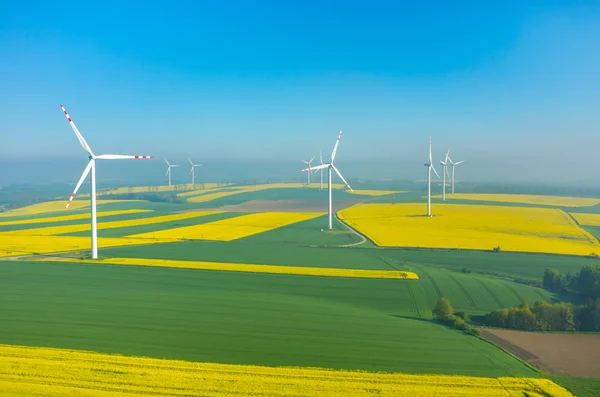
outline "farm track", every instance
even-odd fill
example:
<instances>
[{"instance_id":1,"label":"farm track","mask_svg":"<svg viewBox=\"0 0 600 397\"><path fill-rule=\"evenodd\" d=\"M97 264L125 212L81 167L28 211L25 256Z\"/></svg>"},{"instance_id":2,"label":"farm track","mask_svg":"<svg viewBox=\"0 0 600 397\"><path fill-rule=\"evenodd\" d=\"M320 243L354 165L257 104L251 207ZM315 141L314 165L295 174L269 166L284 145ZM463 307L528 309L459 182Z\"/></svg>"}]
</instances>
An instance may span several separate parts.
<instances>
[{"instance_id":1,"label":"farm track","mask_svg":"<svg viewBox=\"0 0 600 397\"><path fill-rule=\"evenodd\" d=\"M463 292L469 301L473 308L477 308L477 306L474 301L473 299L466 289L453 275L449 274L448 274L451 279L456 283Z\"/></svg>"},{"instance_id":2,"label":"farm track","mask_svg":"<svg viewBox=\"0 0 600 397\"><path fill-rule=\"evenodd\" d=\"M477 280L488 292L496 302L499 306L499 307L503 309L505 307L498 297L495 294L482 280L478 279Z\"/></svg>"},{"instance_id":3,"label":"farm track","mask_svg":"<svg viewBox=\"0 0 600 397\"><path fill-rule=\"evenodd\" d=\"M503 284L522 302L524 302L525 301L519 293L507 283Z\"/></svg>"},{"instance_id":4,"label":"farm track","mask_svg":"<svg viewBox=\"0 0 600 397\"><path fill-rule=\"evenodd\" d=\"M427 277L433 286L439 298L440 298L443 296L439 287L434 279L424 270L421 267L414 264L411 265L414 267L415 267L423 274Z\"/></svg>"},{"instance_id":5,"label":"farm track","mask_svg":"<svg viewBox=\"0 0 600 397\"><path fill-rule=\"evenodd\" d=\"M410 295L414 310L418 318L423 318L423 316L420 311L416 302L416 300L414 292L412 289L411 285L407 284L407 288Z\"/></svg>"},{"instance_id":6,"label":"farm track","mask_svg":"<svg viewBox=\"0 0 600 397\"><path fill-rule=\"evenodd\" d=\"M334 218L348 230L357 236L361 239L361 241L354 243L342 245L337 246L339 247L353 247L358 246L367 242L368 239L363 235L359 232L344 222L338 217L337 213L334 213Z\"/></svg>"}]
</instances>

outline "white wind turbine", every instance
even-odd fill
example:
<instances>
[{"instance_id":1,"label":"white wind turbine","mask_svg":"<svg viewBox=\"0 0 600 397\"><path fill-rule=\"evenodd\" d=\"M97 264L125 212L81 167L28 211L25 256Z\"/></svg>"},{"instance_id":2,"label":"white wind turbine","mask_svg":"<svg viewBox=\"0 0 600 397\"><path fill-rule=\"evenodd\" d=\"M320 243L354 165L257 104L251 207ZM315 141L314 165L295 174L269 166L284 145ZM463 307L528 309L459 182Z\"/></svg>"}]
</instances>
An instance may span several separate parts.
<instances>
[{"instance_id":1,"label":"white wind turbine","mask_svg":"<svg viewBox=\"0 0 600 397\"><path fill-rule=\"evenodd\" d=\"M444 161L440 160L440 162L443 166L443 183L442 200L445 201L446 199L446 177L448 174L447 166L449 159L449 154L450 150L449 148L446 154L445 159Z\"/></svg>"},{"instance_id":2,"label":"white wind turbine","mask_svg":"<svg viewBox=\"0 0 600 397\"><path fill-rule=\"evenodd\" d=\"M154 156L113 155L94 155L90 147L82 136L62 104L61 107L67 119L74 131L81 145L88 154L89 156L89 162L82 174L77 184L66 205L66 208L68 208L81 185L89 173L91 190L90 194L91 204L91 259L98 259L97 231L96 200L95 160L139 159L148 159Z\"/></svg>"},{"instance_id":3,"label":"white wind turbine","mask_svg":"<svg viewBox=\"0 0 600 397\"><path fill-rule=\"evenodd\" d=\"M454 185L455 187L455 168L456 166L465 162L465 160L454 162L448 156L448 161L449 161L452 167L451 182L451 188L453 195L455 191Z\"/></svg>"},{"instance_id":4,"label":"white wind turbine","mask_svg":"<svg viewBox=\"0 0 600 397\"><path fill-rule=\"evenodd\" d=\"M202 164L195 164L188 158L189 163L190 161L191 167L190 173L192 176L192 186L196 185L195 184L195 168L198 167L202 166Z\"/></svg>"},{"instance_id":5,"label":"white wind turbine","mask_svg":"<svg viewBox=\"0 0 600 397\"><path fill-rule=\"evenodd\" d=\"M326 164L322 164L318 166L310 168L303 169L302 172L307 172L309 173L314 170L321 170L327 167L328 171L329 207L328 208L328 227L331 231L332 227L333 210L332 203L332 169L337 174L344 183L346 187L353 191L350 186L339 171L334 165L334 161L339 143L340 139L341 139L342 131L340 131L338 137L331 155L330 163Z\"/></svg>"},{"instance_id":6,"label":"white wind turbine","mask_svg":"<svg viewBox=\"0 0 600 397\"><path fill-rule=\"evenodd\" d=\"M167 157L163 157L165 161L168 166L165 176L169 175L168 176L168 186L171 186L171 172L172 168L177 167L180 165L170 164L166 158Z\"/></svg>"},{"instance_id":7,"label":"white wind turbine","mask_svg":"<svg viewBox=\"0 0 600 397\"><path fill-rule=\"evenodd\" d=\"M427 187L428 191L427 202L427 216L431 217L431 171L433 168L433 170L439 179L440 178L439 174L438 174L433 165L432 156L432 145L431 138L430 136L429 145L429 163L424 164L427 168Z\"/></svg>"},{"instance_id":8,"label":"white wind turbine","mask_svg":"<svg viewBox=\"0 0 600 397\"><path fill-rule=\"evenodd\" d=\"M308 168L311 168L311 164L315 157L314 156L308 161L302 160L300 161L308 165ZM310 184L311 174L309 171L307 174L307 184L310 188Z\"/></svg>"}]
</instances>

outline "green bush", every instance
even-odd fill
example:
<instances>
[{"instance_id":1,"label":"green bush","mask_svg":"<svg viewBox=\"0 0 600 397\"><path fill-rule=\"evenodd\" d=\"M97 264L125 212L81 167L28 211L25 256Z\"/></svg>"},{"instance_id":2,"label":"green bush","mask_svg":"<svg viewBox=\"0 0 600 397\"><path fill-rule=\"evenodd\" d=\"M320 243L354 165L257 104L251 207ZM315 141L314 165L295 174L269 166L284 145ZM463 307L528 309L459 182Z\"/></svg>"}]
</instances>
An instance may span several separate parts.
<instances>
[{"instance_id":1,"label":"green bush","mask_svg":"<svg viewBox=\"0 0 600 397\"><path fill-rule=\"evenodd\" d=\"M432 311L435 318L442 321L447 321L452 320L454 313L453 309L449 300L444 297L440 297L436 305Z\"/></svg>"}]
</instances>

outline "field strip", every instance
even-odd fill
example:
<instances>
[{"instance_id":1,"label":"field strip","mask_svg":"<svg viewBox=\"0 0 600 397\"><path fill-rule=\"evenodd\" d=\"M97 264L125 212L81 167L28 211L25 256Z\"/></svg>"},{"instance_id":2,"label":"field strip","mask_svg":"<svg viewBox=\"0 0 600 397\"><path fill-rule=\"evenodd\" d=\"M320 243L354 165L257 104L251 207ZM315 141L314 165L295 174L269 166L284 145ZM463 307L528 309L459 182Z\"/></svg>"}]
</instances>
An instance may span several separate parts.
<instances>
[{"instance_id":1,"label":"field strip","mask_svg":"<svg viewBox=\"0 0 600 397\"><path fill-rule=\"evenodd\" d=\"M446 199L455 200L462 200L485 201L495 202L518 203L564 207L583 207L594 206L600 204L600 198L567 197L559 196L530 195L518 194L489 194L479 193L467 194L460 193L456 194L449 194ZM436 195L432 197L441 199L441 195Z\"/></svg>"},{"instance_id":2,"label":"field strip","mask_svg":"<svg viewBox=\"0 0 600 397\"><path fill-rule=\"evenodd\" d=\"M175 241L180 240L197 240L230 241L253 235L295 223L315 218L324 215L324 213L301 212L267 212L265 213L254 213L207 223L138 234L127 236L133 238L140 238L155 239L159 242Z\"/></svg>"},{"instance_id":3,"label":"field strip","mask_svg":"<svg viewBox=\"0 0 600 397\"><path fill-rule=\"evenodd\" d=\"M52 253L76 251L89 251L91 243L89 237L61 236L45 236L23 235L19 234L15 235L8 233L0 233L0 257L10 257ZM144 239L135 239L123 237L115 238L105 238L101 237L97 239L100 248L134 245L156 244L156 240Z\"/></svg>"},{"instance_id":4,"label":"field strip","mask_svg":"<svg viewBox=\"0 0 600 397\"><path fill-rule=\"evenodd\" d=\"M66 213L73 210L83 209L90 206L90 200L74 200L71 204L68 211L65 207L67 201L66 200L44 202L0 213L0 218L7 217L28 216L56 212ZM122 203L124 202L129 203L142 202L145 200L97 200L97 205L116 203Z\"/></svg>"},{"instance_id":5,"label":"field strip","mask_svg":"<svg viewBox=\"0 0 600 397\"><path fill-rule=\"evenodd\" d=\"M580 213L576 213L570 212L569 215L574 218L579 225L586 226L600 226L600 214Z\"/></svg>"},{"instance_id":6,"label":"field strip","mask_svg":"<svg viewBox=\"0 0 600 397\"><path fill-rule=\"evenodd\" d=\"M7 221L0 221L0 226L15 225L27 224L40 223L50 223L74 220L88 219L92 216L88 213L83 214L56 216L43 218L23 219ZM152 210L134 209L128 210L123 210L100 212L97 213L97 218L119 215L135 214L136 213L152 212Z\"/></svg>"},{"instance_id":7,"label":"field strip","mask_svg":"<svg viewBox=\"0 0 600 397\"><path fill-rule=\"evenodd\" d=\"M385 396L409 395L418 397L431 396L502 396L543 395L547 397L572 397L571 393L547 379L535 378L488 378L453 375L413 375L409 374L335 370L320 368L280 367L192 362L141 357L114 355L63 349L0 345L0 390L10 395L97 396L116 395L215 396L251 395L274 396L316 396L335 397L380 395Z\"/></svg>"},{"instance_id":8,"label":"field strip","mask_svg":"<svg viewBox=\"0 0 600 397\"><path fill-rule=\"evenodd\" d=\"M168 222L205 216L221 213L223 211L199 211L197 212L191 212L181 213L152 217L135 219L106 222L98 222L97 226L99 230L104 229L122 228L126 227L137 226ZM0 236L4 233L14 235L29 235L46 236L57 235L87 231L91 230L90 224L78 224L76 225L65 225L31 229L27 229L7 232L0 232Z\"/></svg>"},{"instance_id":9,"label":"field strip","mask_svg":"<svg viewBox=\"0 0 600 397\"><path fill-rule=\"evenodd\" d=\"M160 267L187 269L222 271L275 274L278 274L354 278L398 279L405 280L419 280L418 275L412 272L402 271L332 268L324 268L293 266L230 263L174 260L153 259L145 258L110 258L98 260L81 260L73 259L53 258L51 259L39 259L46 261L52 261L74 263L141 266Z\"/></svg>"}]
</instances>

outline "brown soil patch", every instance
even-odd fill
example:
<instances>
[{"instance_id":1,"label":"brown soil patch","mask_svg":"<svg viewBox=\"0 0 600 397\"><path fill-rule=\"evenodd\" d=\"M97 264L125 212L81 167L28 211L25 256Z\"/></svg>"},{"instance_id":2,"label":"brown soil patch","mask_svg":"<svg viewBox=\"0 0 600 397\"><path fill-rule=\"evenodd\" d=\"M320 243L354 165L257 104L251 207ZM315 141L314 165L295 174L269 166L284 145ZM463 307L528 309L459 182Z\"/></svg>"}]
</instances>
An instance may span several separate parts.
<instances>
[{"instance_id":1,"label":"brown soil patch","mask_svg":"<svg viewBox=\"0 0 600 397\"><path fill-rule=\"evenodd\" d=\"M481 329L481 335L491 342L509 351L534 366L548 373L559 375L600 378L600 334L553 334L497 329Z\"/></svg>"},{"instance_id":2,"label":"brown soil patch","mask_svg":"<svg viewBox=\"0 0 600 397\"><path fill-rule=\"evenodd\" d=\"M251 200L238 205L226 205L218 208L221 210L233 212L328 212L328 205L327 201L319 200ZM338 211L356 204L362 200L344 200L334 202L334 211Z\"/></svg>"}]
</instances>

